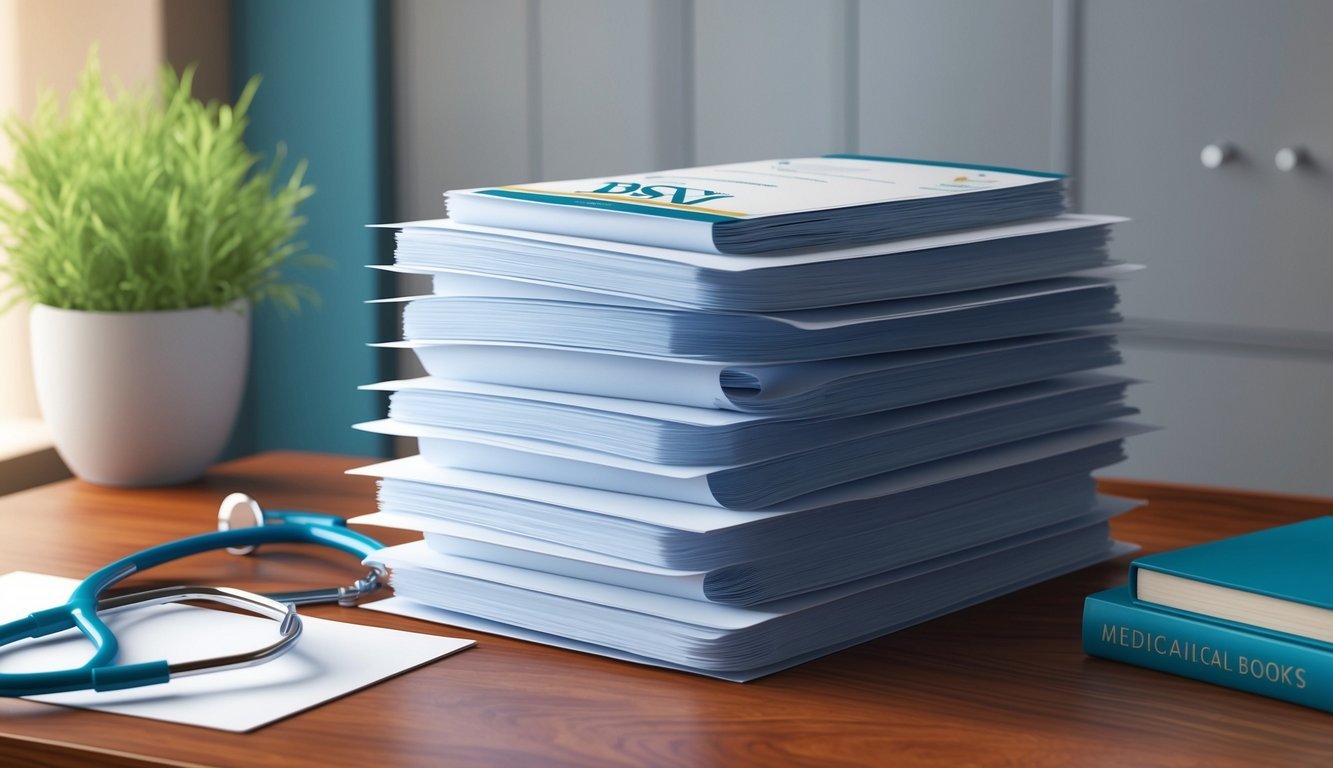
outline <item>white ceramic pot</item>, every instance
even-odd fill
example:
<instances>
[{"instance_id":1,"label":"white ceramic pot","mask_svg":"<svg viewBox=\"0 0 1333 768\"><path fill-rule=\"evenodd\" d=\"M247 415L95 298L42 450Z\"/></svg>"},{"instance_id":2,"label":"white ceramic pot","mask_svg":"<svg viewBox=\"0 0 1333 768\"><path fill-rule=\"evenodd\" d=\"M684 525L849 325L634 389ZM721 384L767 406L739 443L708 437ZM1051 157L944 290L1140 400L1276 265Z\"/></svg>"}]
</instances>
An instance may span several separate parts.
<instances>
[{"instance_id":1,"label":"white ceramic pot","mask_svg":"<svg viewBox=\"0 0 1333 768\"><path fill-rule=\"evenodd\" d=\"M248 304L239 303L228 309L203 308L152 312L87 312L35 305L30 316L35 381L40 406L59 453L74 474L93 483L118 486L142 486L172 484L194 479L218 458L228 438L239 409L248 367L250 314Z\"/></svg>"}]
</instances>

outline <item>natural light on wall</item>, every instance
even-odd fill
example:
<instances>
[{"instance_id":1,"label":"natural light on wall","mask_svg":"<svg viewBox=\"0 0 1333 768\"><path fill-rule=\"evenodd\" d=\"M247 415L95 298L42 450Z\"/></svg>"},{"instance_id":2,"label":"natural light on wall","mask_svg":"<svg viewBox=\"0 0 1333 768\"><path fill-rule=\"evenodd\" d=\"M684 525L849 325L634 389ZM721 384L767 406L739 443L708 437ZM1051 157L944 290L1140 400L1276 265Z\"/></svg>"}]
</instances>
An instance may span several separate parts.
<instances>
[{"instance_id":1,"label":"natural light on wall","mask_svg":"<svg viewBox=\"0 0 1333 768\"><path fill-rule=\"evenodd\" d=\"M40 91L49 88L63 95L74 85L92 44L98 45L104 71L129 86L150 82L164 60L164 0L123 0L111 4L97 0L0 0L0 115L30 115ZM49 481L65 474L41 422L31 374L26 306L17 306L0 316L0 494ZM0 135L0 163L10 162L10 146Z\"/></svg>"}]
</instances>

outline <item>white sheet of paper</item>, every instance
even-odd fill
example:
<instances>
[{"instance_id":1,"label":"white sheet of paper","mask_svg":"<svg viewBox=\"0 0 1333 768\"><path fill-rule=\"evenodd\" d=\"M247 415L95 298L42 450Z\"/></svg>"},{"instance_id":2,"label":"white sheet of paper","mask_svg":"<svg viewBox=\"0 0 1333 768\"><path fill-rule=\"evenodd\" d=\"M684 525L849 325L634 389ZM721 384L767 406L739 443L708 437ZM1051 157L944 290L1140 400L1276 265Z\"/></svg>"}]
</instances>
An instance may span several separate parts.
<instances>
[{"instance_id":1,"label":"white sheet of paper","mask_svg":"<svg viewBox=\"0 0 1333 768\"><path fill-rule=\"evenodd\" d=\"M784 312L762 313L717 313L718 316L741 316L784 325L803 330L813 331L962 311L985 306L1025 301L1052 295L1102 287L1112 284L1112 280L1092 278L1058 277L1035 281L950 293ZM434 294L373 299L365 302L371 304L422 302L441 302L459 298L487 299L505 301L514 299L574 305L574 311L611 306L660 311L682 312L666 304L626 296L546 284L516 281L498 277L457 274L448 274L434 281ZM445 341L449 339L414 339L418 341Z\"/></svg>"},{"instance_id":2,"label":"white sheet of paper","mask_svg":"<svg viewBox=\"0 0 1333 768\"><path fill-rule=\"evenodd\" d=\"M998 349L1030 348L1080 337L1107 336L1105 332L1078 331L949 347L913 350L866 357L772 364L717 362L603 351L580 350L536 345L458 341L434 342L397 341L370 345L378 348L412 349L433 376L526 387L538 390L572 392L701 408L737 409L738 405L721 386L721 378L728 370L753 379L765 395L758 401L789 397L860 376L895 368L992 353Z\"/></svg>"},{"instance_id":3,"label":"white sheet of paper","mask_svg":"<svg viewBox=\"0 0 1333 768\"><path fill-rule=\"evenodd\" d=\"M304 630L294 649L280 658L255 667L175 679L165 684L107 692L81 691L30 697L37 701L236 732L249 731L342 696L474 645L475 641L357 625L303 616ZM144 608L108 617L108 623L121 641L121 664L158 660L181 661L255 649L276 640L276 622L257 617L195 607L175 605ZM0 672L12 673L69 668L82 664L91 652L89 644L74 629L49 638L19 642L0 654ZM0 575L0 623L64 603L78 580L19 571Z\"/></svg>"},{"instance_id":4,"label":"white sheet of paper","mask_svg":"<svg viewBox=\"0 0 1333 768\"><path fill-rule=\"evenodd\" d=\"M696 669L628 653L620 650L578 641L468 615L449 611L400 597L392 597L364 606L370 610L503 636L655 667L684 671L733 682L746 682L796 664L805 659L797 659L774 667L735 673Z\"/></svg>"},{"instance_id":5,"label":"white sheet of paper","mask_svg":"<svg viewBox=\"0 0 1333 768\"><path fill-rule=\"evenodd\" d=\"M705 583L708 571L675 569L651 565L529 537L463 524L454 524L449 531L427 539L427 544L435 552L477 560L485 560L533 571L545 572L582 580L612 583L623 587L695 600L707 600Z\"/></svg>"},{"instance_id":6,"label":"white sheet of paper","mask_svg":"<svg viewBox=\"0 0 1333 768\"><path fill-rule=\"evenodd\" d=\"M733 364L543 346L460 341L432 342L397 341L370 345L379 348L412 349L431 375L481 381L503 381L538 389L578 392L608 396L623 396L628 382L636 399L707 408L730 408L730 402L720 383L722 372Z\"/></svg>"},{"instance_id":7,"label":"white sheet of paper","mask_svg":"<svg viewBox=\"0 0 1333 768\"><path fill-rule=\"evenodd\" d=\"M704 505L511 476L440 467L418 455L349 470L348 474L387 478L471 490L586 511L658 526L702 533L745 524L785 514L862 499L875 498L1037 460L1152 431L1152 427L1121 421L1081 428L912 467L812 494L759 511L739 511Z\"/></svg>"},{"instance_id":8,"label":"white sheet of paper","mask_svg":"<svg viewBox=\"0 0 1333 768\"><path fill-rule=\"evenodd\" d=\"M1066 214L1057 217L901 239L885 243L826 249L811 249L767 254L737 255L681 250L571 236L466 224L445 219L370 225L374 227L415 230L428 233L432 230L454 230L484 234L516 240L530 240L592 250L605 250L710 269L737 272L827 261L853 259L951 246L1028 235L1128 222L1125 217Z\"/></svg>"},{"instance_id":9,"label":"white sheet of paper","mask_svg":"<svg viewBox=\"0 0 1333 768\"><path fill-rule=\"evenodd\" d=\"M449 393L507 400L534 401L547 406L572 408L703 427L724 428L748 425L762 422L793 421L788 415L776 416L652 402L642 400L572 393L433 376L426 376L412 379L383 381L360 386L361 390L396 392L405 391ZM1096 376L1100 374L1075 374L1069 376ZM871 414L853 414L859 416L866 416Z\"/></svg>"},{"instance_id":10,"label":"white sheet of paper","mask_svg":"<svg viewBox=\"0 0 1333 768\"><path fill-rule=\"evenodd\" d=\"M577 292L588 291L600 297L608 297L598 302L612 305L673 308L697 311L699 307L694 303L658 297L649 297L625 291L618 291L603 287L583 289L554 281L511 275L498 275L470 270L440 267L408 266L397 264L367 264L366 268L395 273L434 276L435 295L473 295L460 292L454 277L470 280L474 278L488 278L535 286L540 286ZM1146 267L1140 264L1116 262L1102 266L1069 272L1061 277L1118 281ZM370 300L365 303L386 303L405 302L417 297L408 296ZM571 294L570 298L577 301L586 301L588 296Z\"/></svg>"},{"instance_id":11,"label":"white sheet of paper","mask_svg":"<svg viewBox=\"0 0 1333 768\"><path fill-rule=\"evenodd\" d=\"M411 391L444 392L516 400L532 400L554 405L706 427L727 427L776 419L756 414L744 414L740 412L627 399L544 390L430 376L412 379L386 381L361 386L360 389L372 391Z\"/></svg>"},{"instance_id":12,"label":"white sheet of paper","mask_svg":"<svg viewBox=\"0 0 1333 768\"><path fill-rule=\"evenodd\" d=\"M433 282L433 291L429 294L387 297L366 300L365 304L383 304L404 303L418 299L447 297L462 298L497 298L551 301L664 310L679 309L675 305L619 292L574 288L557 284L454 271L434 273L440 278Z\"/></svg>"},{"instance_id":13,"label":"white sheet of paper","mask_svg":"<svg viewBox=\"0 0 1333 768\"><path fill-rule=\"evenodd\" d=\"M388 418L352 424L355 429L373 433L405 437L425 438L450 446L459 445L459 452L467 452L477 445L478 456L484 451L513 451L522 456L494 453L508 470L517 476L530 477L539 476L525 471L526 465L542 464L545 459L559 459L592 465L609 470L621 470L684 480L703 478L710 474L738 467L743 465L664 465L560 444L520 437L412 423ZM564 482L581 484L571 478ZM482 471L490 470L457 465Z\"/></svg>"}]
</instances>

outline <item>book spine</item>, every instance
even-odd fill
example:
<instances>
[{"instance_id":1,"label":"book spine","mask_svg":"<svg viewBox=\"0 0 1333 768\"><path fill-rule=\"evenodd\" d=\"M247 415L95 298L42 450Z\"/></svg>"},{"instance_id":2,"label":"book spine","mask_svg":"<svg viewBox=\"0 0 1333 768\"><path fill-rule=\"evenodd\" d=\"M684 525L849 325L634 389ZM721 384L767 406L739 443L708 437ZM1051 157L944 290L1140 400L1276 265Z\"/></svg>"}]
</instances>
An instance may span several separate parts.
<instances>
[{"instance_id":1,"label":"book spine","mask_svg":"<svg viewBox=\"0 0 1333 768\"><path fill-rule=\"evenodd\" d=\"M1093 595L1085 600L1083 623L1083 647L1087 654L1267 696L1333 713L1333 654L1317 648L1214 623L1159 611L1140 605Z\"/></svg>"}]
</instances>

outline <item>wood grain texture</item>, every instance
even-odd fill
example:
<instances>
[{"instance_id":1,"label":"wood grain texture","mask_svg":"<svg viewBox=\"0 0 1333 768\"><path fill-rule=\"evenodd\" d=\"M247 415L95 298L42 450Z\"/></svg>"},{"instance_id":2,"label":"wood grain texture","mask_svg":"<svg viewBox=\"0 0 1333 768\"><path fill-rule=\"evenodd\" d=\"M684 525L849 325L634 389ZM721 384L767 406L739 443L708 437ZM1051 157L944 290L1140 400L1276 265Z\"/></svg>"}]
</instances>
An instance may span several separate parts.
<instances>
[{"instance_id":1,"label":"wood grain texture","mask_svg":"<svg viewBox=\"0 0 1333 768\"><path fill-rule=\"evenodd\" d=\"M1082 597L1124 581L1126 560L1091 568L745 685L719 682L397 617L332 607L306 609L313 616L477 639L478 647L244 736L0 699L0 765L434 766L441 765L535 766L957 765L1320 765L1333 756L1333 719L1314 710L1082 655L1078 636ZM113 490L70 480L0 499L0 567L78 576L133 549L211 528L216 503L229 491L246 490L270 508L300 507L351 515L373 510L373 480L342 475L357 459L285 452L251 457L223 465L195 485L153 490ZM1115 523L1117 536L1156 551L1330 513L1333 501L1104 480L1105 491L1152 500ZM267 588L342 582L358 570L339 555L275 548L260 558L200 555L153 579ZM373 529L386 542L410 538L402 532Z\"/></svg>"}]
</instances>

